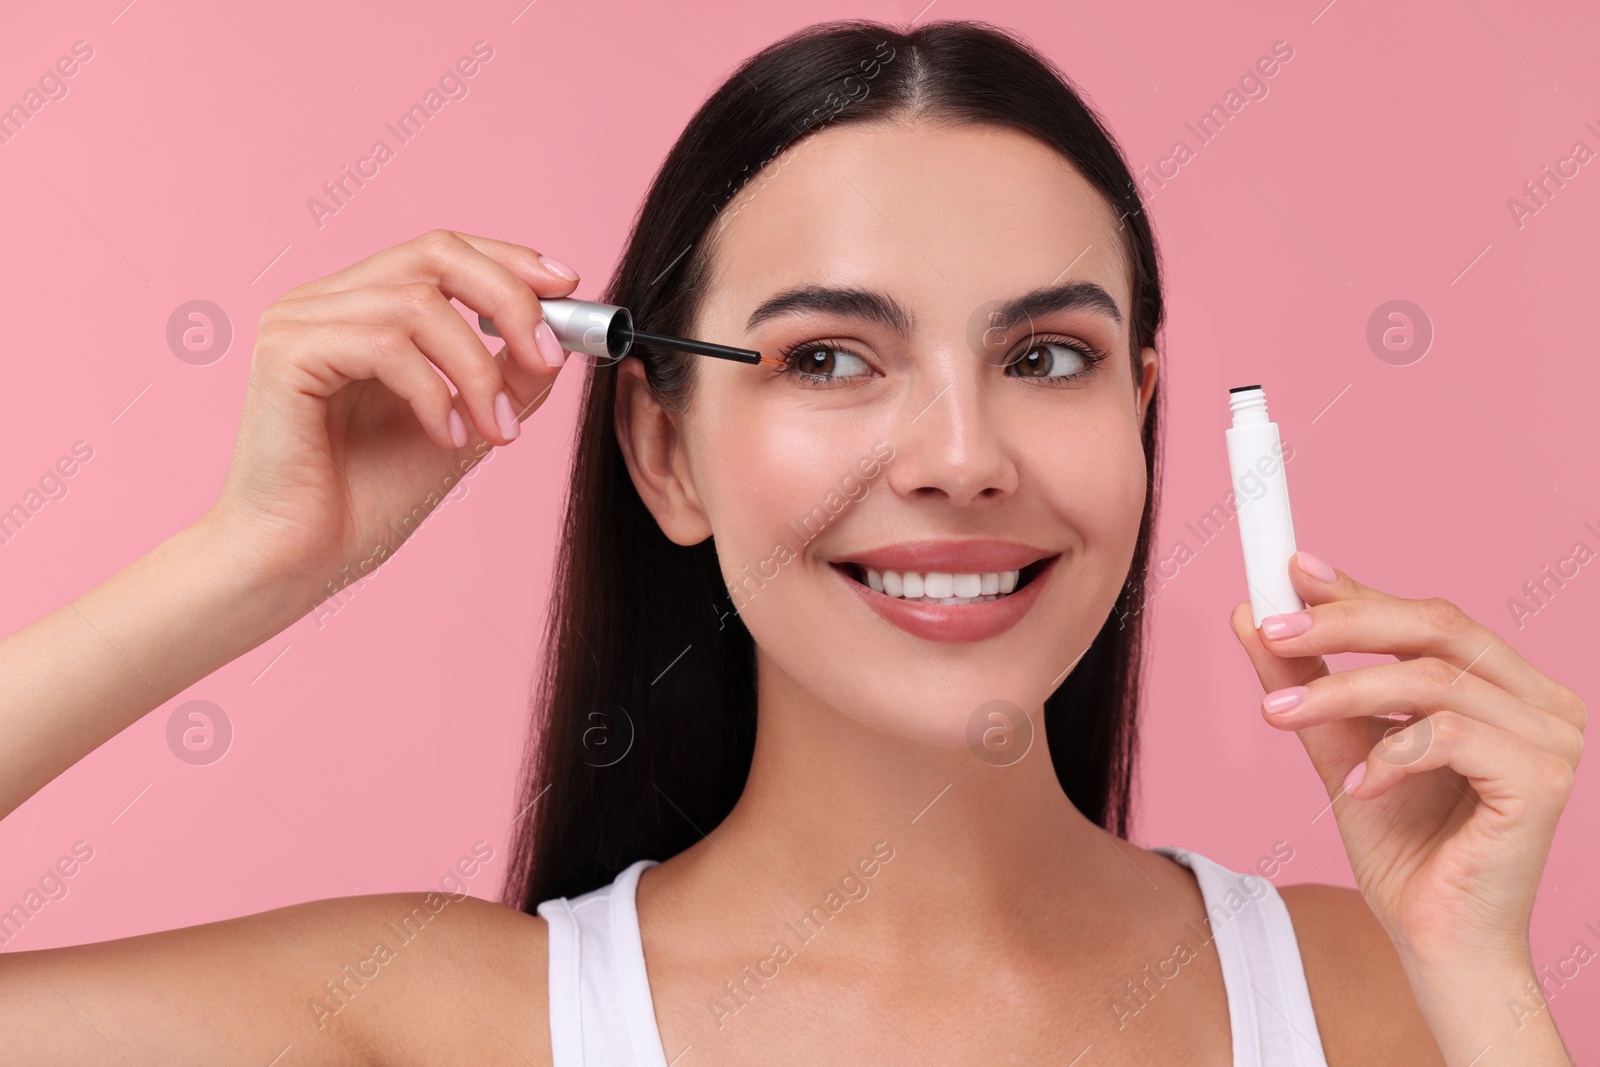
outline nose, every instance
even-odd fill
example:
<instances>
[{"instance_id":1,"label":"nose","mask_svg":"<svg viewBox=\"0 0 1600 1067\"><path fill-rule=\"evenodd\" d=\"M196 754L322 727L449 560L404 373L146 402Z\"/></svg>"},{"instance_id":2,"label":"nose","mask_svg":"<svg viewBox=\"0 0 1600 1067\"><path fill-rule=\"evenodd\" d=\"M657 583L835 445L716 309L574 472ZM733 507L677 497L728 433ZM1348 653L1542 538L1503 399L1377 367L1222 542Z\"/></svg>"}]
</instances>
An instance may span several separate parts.
<instances>
[{"instance_id":1,"label":"nose","mask_svg":"<svg viewBox=\"0 0 1600 1067\"><path fill-rule=\"evenodd\" d=\"M1003 415L996 396L981 372L986 368L968 352L956 351L948 361L942 361L943 374L917 376L901 401L891 439L896 454L888 467L888 482L895 492L909 499L939 498L961 507L980 501L1004 499L1016 491L1018 472L1004 432Z\"/></svg>"}]
</instances>

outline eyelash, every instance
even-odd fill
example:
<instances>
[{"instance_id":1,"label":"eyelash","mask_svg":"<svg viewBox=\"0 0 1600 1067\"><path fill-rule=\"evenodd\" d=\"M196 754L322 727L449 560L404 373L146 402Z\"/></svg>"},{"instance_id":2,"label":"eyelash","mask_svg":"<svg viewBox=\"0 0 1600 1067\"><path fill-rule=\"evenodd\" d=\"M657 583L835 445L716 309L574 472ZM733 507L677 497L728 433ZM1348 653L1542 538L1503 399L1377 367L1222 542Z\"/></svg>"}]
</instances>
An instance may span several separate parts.
<instances>
[{"instance_id":1,"label":"eyelash","mask_svg":"<svg viewBox=\"0 0 1600 1067\"><path fill-rule=\"evenodd\" d=\"M1087 365L1073 374L1044 376L1018 375L1058 387L1087 379L1095 373L1098 364L1107 358L1109 354L1095 349L1080 341L1065 337L1047 336L1037 339L1019 354L1018 358L1005 365L1007 369L1020 363L1022 357L1037 348L1049 345L1064 347L1072 351L1085 361ZM800 383L813 387L821 387L835 381L847 381L857 376L836 377L829 375L813 374L799 369L799 359L802 355L819 350L844 352L866 362L864 358L847 346L822 339L792 343L779 349L784 364L774 372L779 375L793 375Z\"/></svg>"}]
</instances>

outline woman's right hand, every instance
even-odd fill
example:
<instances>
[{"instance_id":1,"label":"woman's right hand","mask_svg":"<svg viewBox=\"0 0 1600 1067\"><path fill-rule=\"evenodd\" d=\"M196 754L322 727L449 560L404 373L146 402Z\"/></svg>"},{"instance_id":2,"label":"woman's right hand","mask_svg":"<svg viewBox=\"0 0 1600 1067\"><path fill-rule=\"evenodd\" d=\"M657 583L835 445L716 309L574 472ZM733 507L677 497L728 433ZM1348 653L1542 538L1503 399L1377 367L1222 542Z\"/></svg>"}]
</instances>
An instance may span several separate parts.
<instances>
[{"instance_id":1,"label":"woman's right hand","mask_svg":"<svg viewBox=\"0 0 1600 1067\"><path fill-rule=\"evenodd\" d=\"M515 439L521 421L548 397L564 353L544 317L538 299L567 296L577 284L527 247L447 230L434 230L369 257L339 272L291 289L261 315L248 391L225 484L204 521L228 539L257 581L296 588L308 611L338 588L384 561L489 448ZM491 318L507 344L492 356L449 298Z\"/></svg>"}]
</instances>

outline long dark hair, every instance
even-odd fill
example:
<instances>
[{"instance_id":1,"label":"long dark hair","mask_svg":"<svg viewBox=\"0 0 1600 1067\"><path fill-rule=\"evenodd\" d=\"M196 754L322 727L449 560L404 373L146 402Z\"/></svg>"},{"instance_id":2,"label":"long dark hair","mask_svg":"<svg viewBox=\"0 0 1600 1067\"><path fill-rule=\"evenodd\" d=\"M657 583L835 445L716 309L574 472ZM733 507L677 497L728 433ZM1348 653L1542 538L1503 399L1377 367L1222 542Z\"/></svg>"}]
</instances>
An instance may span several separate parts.
<instances>
[{"instance_id":1,"label":"long dark hair","mask_svg":"<svg viewBox=\"0 0 1600 1067\"><path fill-rule=\"evenodd\" d=\"M756 731L755 645L738 616L720 608L728 599L712 538L688 548L670 542L636 492L615 437L616 368L596 365L588 369L547 621L545 670L538 686L504 901L531 913L542 900L596 889L638 858L665 859L691 846L729 814L747 781ZM992 124L1015 128L1058 150L1103 195L1117 216L1132 271L1131 357L1137 383L1141 348L1154 344L1164 315L1156 245L1120 146L1056 66L1006 31L975 21L937 21L907 32L867 20L843 20L809 26L765 48L742 64L700 107L666 157L634 222L621 262L601 300L629 308L642 329L680 336L691 323L705 286L716 236L708 234L725 204L768 161L812 129L915 115L958 124ZM1114 834L1127 834L1134 777L1145 573L1158 485L1159 387L1142 431L1149 490L1129 575L1115 608L1069 675L1044 704L1049 753L1064 792L1085 816ZM669 409L682 410L690 397L698 356L637 346L652 394ZM1062 648L1063 664L1080 650Z\"/></svg>"}]
</instances>

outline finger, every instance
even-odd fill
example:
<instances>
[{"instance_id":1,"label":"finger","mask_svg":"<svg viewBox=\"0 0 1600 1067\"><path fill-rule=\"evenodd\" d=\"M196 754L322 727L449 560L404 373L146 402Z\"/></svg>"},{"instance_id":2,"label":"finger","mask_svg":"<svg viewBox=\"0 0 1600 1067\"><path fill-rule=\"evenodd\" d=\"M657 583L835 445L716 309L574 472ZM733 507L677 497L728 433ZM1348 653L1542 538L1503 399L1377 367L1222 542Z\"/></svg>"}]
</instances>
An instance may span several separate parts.
<instances>
[{"instance_id":1,"label":"finger","mask_svg":"<svg viewBox=\"0 0 1600 1067\"><path fill-rule=\"evenodd\" d=\"M498 290L487 291L481 296L454 287L454 279L448 274L440 280L441 290L493 321L498 313L510 322L513 336L495 326L520 366L535 374L558 370L565 362L565 352L545 317L538 297L554 298L568 295L576 286L578 278L564 276L548 264L557 262L530 249L461 233L461 238L481 255L491 258L490 252L501 246L519 250L524 263L531 257L545 271L562 279L562 286L545 286L542 275L538 284L530 287L532 297L513 285L506 300ZM519 328L526 314L532 314L527 324L534 339L533 348L529 349ZM469 274L462 280L472 281Z\"/></svg>"},{"instance_id":2,"label":"finger","mask_svg":"<svg viewBox=\"0 0 1600 1067\"><path fill-rule=\"evenodd\" d=\"M1343 719L1361 720L1369 733L1369 743L1375 743L1417 717L1449 710L1499 728L1529 743L1551 751L1575 765L1582 750L1582 733L1575 727L1511 695L1494 684L1431 656L1352 669L1266 694L1262 702L1262 715L1277 728L1297 730Z\"/></svg>"},{"instance_id":3,"label":"finger","mask_svg":"<svg viewBox=\"0 0 1600 1067\"><path fill-rule=\"evenodd\" d=\"M1231 620L1235 634L1252 662L1264 689L1269 695L1309 684L1332 673L1321 656L1287 658L1276 656L1264 647L1258 629L1254 626L1251 605L1247 600L1235 607ZM1316 773L1330 792L1334 790L1351 762L1371 746L1364 723L1352 721L1334 721L1309 725L1297 732Z\"/></svg>"},{"instance_id":4,"label":"finger","mask_svg":"<svg viewBox=\"0 0 1600 1067\"><path fill-rule=\"evenodd\" d=\"M1570 764L1553 753L1530 744L1493 726L1447 710L1412 725L1408 730L1427 731L1427 742L1406 746L1417 756L1403 760L1388 759L1381 747L1375 747L1363 761L1354 765L1344 780L1343 793L1358 800L1373 800L1410 775L1446 767L1467 778L1485 805L1508 820L1532 811L1554 816L1562 810L1571 791L1574 773ZM1553 817L1546 833L1554 831Z\"/></svg>"},{"instance_id":5,"label":"finger","mask_svg":"<svg viewBox=\"0 0 1600 1067\"><path fill-rule=\"evenodd\" d=\"M288 318L306 321L348 321L397 326L407 331L414 344L445 376L461 396L469 416L481 437L499 444L510 443L519 428L513 424L501 426L496 397L503 391L508 394L506 407L514 411L522 406L521 398L512 394L501 368L475 332L440 290L425 282L413 282L402 285L365 287L312 296L281 300L268 311L272 318ZM550 377L553 371L541 371L541 376Z\"/></svg>"},{"instance_id":6,"label":"finger","mask_svg":"<svg viewBox=\"0 0 1600 1067\"><path fill-rule=\"evenodd\" d=\"M1442 598L1405 599L1367 587L1336 570L1334 582L1326 582L1302 565L1299 552L1289 568L1294 585L1307 605L1304 611L1263 619L1261 630L1268 652L1292 658L1347 652L1390 654L1402 659L1432 655L1474 673L1522 699L1552 710L1563 707L1567 691L1531 664L1494 633ZM1313 557L1312 567L1322 564Z\"/></svg>"},{"instance_id":7,"label":"finger","mask_svg":"<svg viewBox=\"0 0 1600 1067\"><path fill-rule=\"evenodd\" d=\"M265 326L263 350L273 352L278 358L262 364L264 370L285 382L288 405L307 397L325 399L352 381L375 378L409 404L428 436L443 448L459 448L457 435L452 432L451 415L455 410L449 387L404 331L394 326L347 322L302 322L286 321Z\"/></svg>"},{"instance_id":8,"label":"finger","mask_svg":"<svg viewBox=\"0 0 1600 1067\"><path fill-rule=\"evenodd\" d=\"M1291 658L1275 655L1264 647L1259 630L1254 626L1251 604L1247 601L1236 605L1230 620L1235 634L1255 669L1264 691L1268 694L1298 689L1330 675L1330 669L1322 657L1315 655ZM1346 757L1350 751L1356 729L1348 724L1313 725L1303 731L1301 737L1318 772L1324 776L1333 773L1328 767L1330 761Z\"/></svg>"},{"instance_id":9,"label":"finger","mask_svg":"<svg viewBox=\"0 0 1600 1067\"><path fill-rule=\"evenodd\" d=\"M539 408L548 397L558 378L553 374L531 374L517 364L507 347L503 346L493 357L507 382L513 405L513 413L519 423Z\"/></svg>"},{"instance_id":10,"label":"finger","mask_svg":"<svg viewBox=\"0 0 1600 1067\"><path fill-rule=\"evenodd\" d=\"M1274 653L1263 639L1260 631L1254 624L1250 603L1246 601L1236 605L1230 620L1235 634L1251 661L1265 690L1270 691L1304 684L1331 673L1325 660L1313 650L1298 656Z\"/></svg>"},{"instance_id":11,"label":"finger","mask_svg":"<svg viewBox=\"0 0 1600 1067\"><path fill-rule=\"evenodd\" d=\"M544 320L538 297L564 297L576 287L577 279L563 276L529 247L439 228L378 253L329 276L288 291L287 299L377 285L397 285L426 281L479 314L490 317L520 363L530 371L562 364L562 350L547 323L542 330L543 346L534 330Z\"/></svg>"},{"instance_id":12,"label":"finger","mask_svg":"<svg viewBox=\"0 0 1600 1067\"><path fill-rule=\"evenodd\" d=\"M448 229L435 229L380 251L336 272L288 290L284 297L296 297L378 284L391 284L418 279L415 272L431 246L450 243L452 238L463 242L515 273L541 296L563 296L576 286L578 279L555 268L556 261L527 246Z\"/></svg>"}]
</instances>

